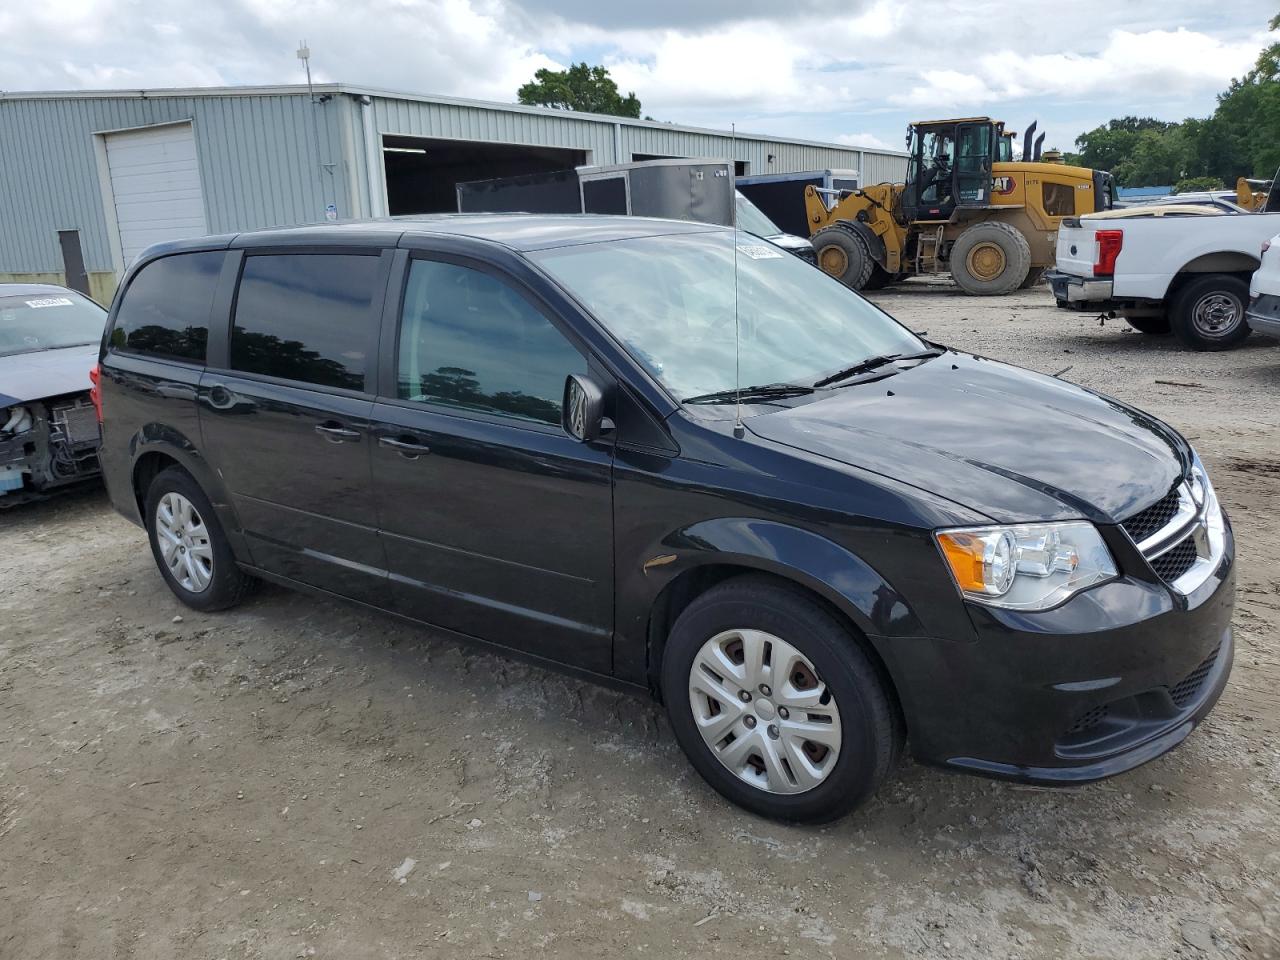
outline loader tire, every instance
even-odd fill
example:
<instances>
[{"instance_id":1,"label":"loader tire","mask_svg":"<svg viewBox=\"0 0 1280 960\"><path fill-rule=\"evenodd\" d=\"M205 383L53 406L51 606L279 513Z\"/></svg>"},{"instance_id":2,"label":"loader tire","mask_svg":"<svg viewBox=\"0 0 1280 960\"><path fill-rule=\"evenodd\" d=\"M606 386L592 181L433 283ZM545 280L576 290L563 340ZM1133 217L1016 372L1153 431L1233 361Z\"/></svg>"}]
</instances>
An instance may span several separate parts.
<instances>
[{"instance_id":1,"label":"loader tire","mask_svg":"<svg viewBox=\"0 0 1280 960\"><path fill-rule=\"evenodd\" d=\"M1004 295L1014 292L1024 283L1030 270L1031 255L1028 242L1016 228L1001 222L989 221L976 224L966 229L950 249L950 265L953 279L965 292L974 295Z\"/></svg>"},{"instance_id":2,"label":"loader tire","mask_svg":"<svg viewBox=\"0 0 1280 960\"><path fill-rule=\"evenodd\" d=\"M879 264L875 264L873 268L870 276L862 288L865 290L879 290L893 283L895 279L894 275L883 269Z\"/></svg>"},{"instance_id":3,"label":"loader tire","mask_svg":"<svg viewBox=\"0 0 1280 960\"><path fill-rule=\"evenodd\" d=\"M811 239L820 268L854 290L861 290L866 287L876 265L866 244L856 233L839 226L830 226L818 231Z\"/></svg>"},{"instance_id":4,"label":"loader tire","mask_svg":"<svg viewBox=\"0 0 1280 960\"><path fill-rule=\"evenodd\" d=\"M1026 277L1020 285L1019 289L1029 289L1034 287L1040 283L1043 278L1046 268L1031 268L1028 272Z\"/></svg>"}]
</instances>

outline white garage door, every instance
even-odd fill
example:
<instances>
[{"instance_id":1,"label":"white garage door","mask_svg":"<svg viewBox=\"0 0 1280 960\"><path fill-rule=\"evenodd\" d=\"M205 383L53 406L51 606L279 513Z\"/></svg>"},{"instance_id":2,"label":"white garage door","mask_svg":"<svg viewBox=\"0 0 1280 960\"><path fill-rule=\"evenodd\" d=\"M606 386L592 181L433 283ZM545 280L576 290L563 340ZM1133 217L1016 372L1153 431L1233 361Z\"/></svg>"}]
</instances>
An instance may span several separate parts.
<instances>
[{"instance_id":1,"label":"white garage door","mask_svg":"<svg viewBox=\"0 0 1280 960\"><path fill-rule=\"evenodd\" d=\"M192 127L184 123L108 134L105 138L108 166L123 259L127 266L142 250L153 243L202 235L208 233Z\"/></svg>"}]
</instances>

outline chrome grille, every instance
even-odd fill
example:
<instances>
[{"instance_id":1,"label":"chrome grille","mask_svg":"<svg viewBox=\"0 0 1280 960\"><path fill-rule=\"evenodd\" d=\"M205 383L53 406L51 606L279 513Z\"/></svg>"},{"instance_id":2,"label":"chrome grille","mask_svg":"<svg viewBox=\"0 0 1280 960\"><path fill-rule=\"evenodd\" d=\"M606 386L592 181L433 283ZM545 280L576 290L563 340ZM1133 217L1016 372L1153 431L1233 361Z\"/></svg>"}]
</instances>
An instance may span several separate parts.
<instances>
[{"instance_id":1,"label":"chrome grille","mask_svg":"<svg viewBox=\"0 0 1280 960\"><path fill-rule=\"evenodd\" d=\"M1187 481L1180 481L1170 492L1156 502L1121 522L1121 526L1132 539L1154 572L1161 580L1180 593L1189 593L1206 580L1221 558L1223 543L1222 518L1215 498L1209 497L1207 503L1197 504Z\"/></svg>"}]
</instances>

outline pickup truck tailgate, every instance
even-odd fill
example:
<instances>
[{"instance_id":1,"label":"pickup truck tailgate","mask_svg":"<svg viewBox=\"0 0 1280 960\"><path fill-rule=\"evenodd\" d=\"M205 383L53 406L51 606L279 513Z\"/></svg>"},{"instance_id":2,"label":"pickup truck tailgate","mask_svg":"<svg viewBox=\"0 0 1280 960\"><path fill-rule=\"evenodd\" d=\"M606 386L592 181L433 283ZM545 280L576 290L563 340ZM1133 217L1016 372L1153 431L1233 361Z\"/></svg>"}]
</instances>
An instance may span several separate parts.
<instances>
[{"instance_id":1,"label":"pickup truck tailgate","mask_svg":"<svg viewBox=\"0 0 1280 960\"><path fill-rule=\"evenodd\" d=\"M1056 267L1059 272L1081 277L1092 277L1096 254L1095 225L1091 225L1088 219L1067 218L1062 221L1057 237L1056 258Z\"/></svg>"}]
</instances>

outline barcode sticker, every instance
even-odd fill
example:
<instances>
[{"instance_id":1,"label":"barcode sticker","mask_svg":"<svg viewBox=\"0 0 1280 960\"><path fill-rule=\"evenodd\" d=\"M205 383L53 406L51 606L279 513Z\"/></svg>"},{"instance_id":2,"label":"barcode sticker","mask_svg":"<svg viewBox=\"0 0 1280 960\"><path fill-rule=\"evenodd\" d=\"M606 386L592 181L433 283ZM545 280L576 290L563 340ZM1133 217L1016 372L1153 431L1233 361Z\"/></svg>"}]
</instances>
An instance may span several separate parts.
<instances>
[{"instance_id":1,"label":"barcode sticker","mask_svg":"<svg viewBox=\"0 0 1280 960\"><path fill-rule=\"evenodd\" d=\"M783 254L774 248L761 244L738 244L737 249L744 255L749 257L754 260L777 258L782 258Z\"/></svg>"},{"instance_id":2,"label":"barcode sticker","mask_svg":"<svg viewBox=\"0 0 1280 960\"><path fill-rule=\"evenodd\" d=\"M58 306L70 306L74 304L71 299L63 297L50 297L24 301L26 305L34 309Z\"/></svg>"}]
</instances>

